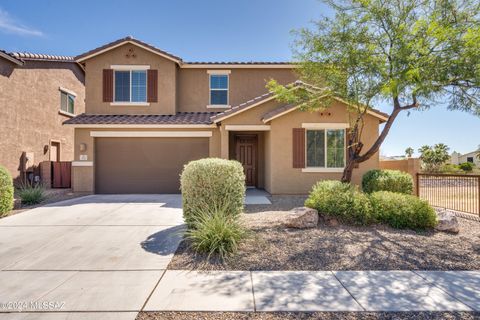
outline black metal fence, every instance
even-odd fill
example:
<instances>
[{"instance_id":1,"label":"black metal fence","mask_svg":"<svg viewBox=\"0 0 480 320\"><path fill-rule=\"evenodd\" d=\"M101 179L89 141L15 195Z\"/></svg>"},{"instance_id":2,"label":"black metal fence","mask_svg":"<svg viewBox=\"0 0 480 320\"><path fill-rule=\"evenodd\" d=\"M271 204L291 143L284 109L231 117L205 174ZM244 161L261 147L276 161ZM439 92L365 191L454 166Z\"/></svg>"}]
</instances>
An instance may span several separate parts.
<instances>
[{"instance_id":1,"label":"black metal fence","mask_svg":"<svg viewBox=\"0 0 480 320\"><path fill-rule=\"evenodd\" d=\"M466 175L444 174L422 173L417 173L416 179L417 193L419 197L428 201L432 206L441 207L458 211L466 212L480 215L480 175Z\"/></svg>"}]
</instances>

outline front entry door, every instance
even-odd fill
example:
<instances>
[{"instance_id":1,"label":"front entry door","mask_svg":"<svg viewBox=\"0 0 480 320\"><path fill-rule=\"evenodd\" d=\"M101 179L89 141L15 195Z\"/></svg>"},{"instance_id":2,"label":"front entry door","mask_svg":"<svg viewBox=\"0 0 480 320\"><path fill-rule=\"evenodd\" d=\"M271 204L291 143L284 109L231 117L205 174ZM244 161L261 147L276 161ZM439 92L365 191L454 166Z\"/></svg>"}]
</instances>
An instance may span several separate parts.
<instances>
[{"instance_id":1,"label":"front entry door","mask_svg":"<svg viewBox=\"0 0 480 320\"><path fill-rule=\"evenodd\" d=\"M236 151L236 159L243 165L244 171L246 178L246 185L256 187L257 181L257 135L235 135Z\"/></svg>"}]
</instances>

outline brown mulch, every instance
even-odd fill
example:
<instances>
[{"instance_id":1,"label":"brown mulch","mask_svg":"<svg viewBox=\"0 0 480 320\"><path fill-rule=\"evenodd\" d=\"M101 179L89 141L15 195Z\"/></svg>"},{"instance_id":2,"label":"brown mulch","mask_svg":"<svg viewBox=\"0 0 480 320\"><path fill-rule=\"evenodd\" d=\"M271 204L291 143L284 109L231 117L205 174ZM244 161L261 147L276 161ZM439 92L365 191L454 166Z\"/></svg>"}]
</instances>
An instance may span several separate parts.
<instances>
[{"instance_id":1,"label":"brown mulch","mask_svg":"<svg viewBox=\"0 0 480 320\"><path fill-rule=\"evenodd\" d=\"M345 225L333 227L321 223L317 228L302 230L286 228L280 225L279 220L284 213L271 210L287 210L299 205L299 199L286 197L274 197L272 206L248 207L242 218L250 236L241 244L238 253L224 263L214 259L207 260L205 256L194 252L187 241L182 242L168 267L170 269L233 270L480 270L480 222L459 218L460 234L450 234L431 230L420 232L394 229L383 225L376 225L364 227Z\"/></svg>"},{"instance_id":2,"label":"brown mulch","mask_svg":"<svg viewBox=\"0 0 480 320\"><path fill-rule=\"evenodd\" d=\"M299 312L204 312L140 312L136 319L139 320L229 320L292 320L323 319L342 320L352 320L356 319L365 320L408 320L414 319L425 320L446 320L461 319L467 320L480 319L480 312L475 312L471 313L465 312L393 312L389 313L381 312L316 312L309 313Z\"/></svg>"}]
</instances>

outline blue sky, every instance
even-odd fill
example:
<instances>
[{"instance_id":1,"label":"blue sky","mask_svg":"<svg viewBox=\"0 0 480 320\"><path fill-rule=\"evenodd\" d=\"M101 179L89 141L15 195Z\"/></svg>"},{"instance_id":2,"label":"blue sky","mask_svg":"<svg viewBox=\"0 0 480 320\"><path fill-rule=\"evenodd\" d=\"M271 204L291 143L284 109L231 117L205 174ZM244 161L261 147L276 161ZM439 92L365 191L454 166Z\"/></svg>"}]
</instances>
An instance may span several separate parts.
<instances>
[{"instance_id":1,"label":"blue sky","mask_svg":"<svg viewBox=\"0 0 480 320\"><path fill-rule=\"evenodd\" d=\"M124 36L131 35L181 57L186 61L216 61L220 60L259 61L287 61L292 57L291 46L294 39L290 30L311 26L312 21L329 12L325 5L315 0L244 0L240 1L226 0L129 1L125 0L109 1L93 1L89 0L75 1L34 1L2 0L0 4L0 48L9 51L25 51L63 55L76 55ZM473 151L480 143L480 118L465 113L448 111L442 106L423 112L413 112L409 115L401 113L380 151L386 155L400 155L410 146L417 150L421 145L442 142L460 152ZM390 108L386 105L378 108L389 113Z\"/></svg>"}]
</instances>

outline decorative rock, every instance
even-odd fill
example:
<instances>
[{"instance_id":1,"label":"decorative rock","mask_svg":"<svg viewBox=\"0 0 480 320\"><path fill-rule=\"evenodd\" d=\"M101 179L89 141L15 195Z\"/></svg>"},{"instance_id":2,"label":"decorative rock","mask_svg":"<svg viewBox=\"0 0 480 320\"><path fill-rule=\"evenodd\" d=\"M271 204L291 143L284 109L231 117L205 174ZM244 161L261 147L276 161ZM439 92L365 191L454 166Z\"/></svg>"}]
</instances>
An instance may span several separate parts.
<instances>
[{"instance_id":1,"label":"decorative rock","mask_svg":"<svg viewBox=\"0 0 480 320\"><path fill-rule=\"evenodd\" d=\"M319 217L317 210L311 208L305 207L299 207L291 210L289 215L287 217L285 222L285 226L292 228L297 228L302 229L309 228L313 228L317 226Z\"/></svg>"},{"instance_id":2,"label":"decorative rock","mask_svg":"<svg viewBox=\"0 0 480 320\"><path fill-rule=\"evenodd\" d=\"M459 225L457 217L451 212L445 210L443 211L437 212L437 217L438 223L435 229L439 231L451 232L452 233L457 233L461 230L459 230Z\"/></svg>"}]
</instances>

